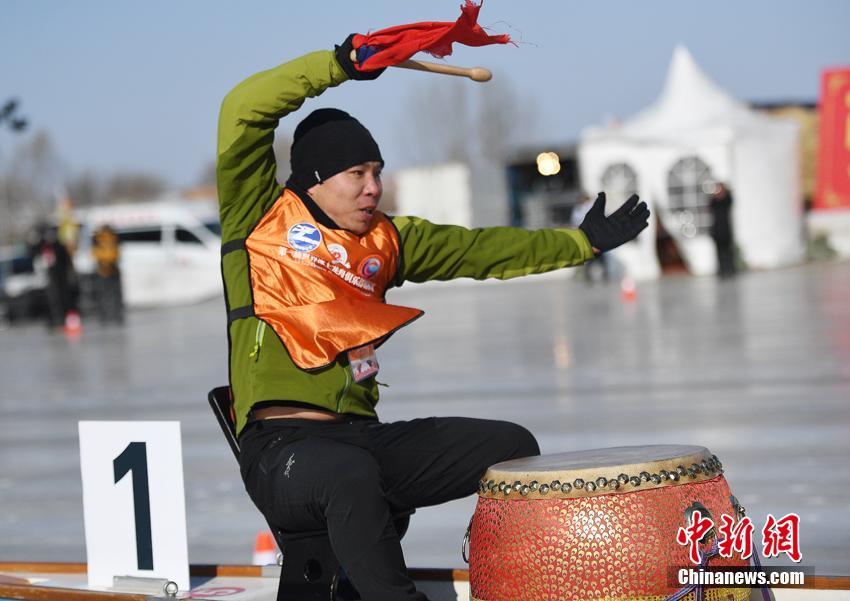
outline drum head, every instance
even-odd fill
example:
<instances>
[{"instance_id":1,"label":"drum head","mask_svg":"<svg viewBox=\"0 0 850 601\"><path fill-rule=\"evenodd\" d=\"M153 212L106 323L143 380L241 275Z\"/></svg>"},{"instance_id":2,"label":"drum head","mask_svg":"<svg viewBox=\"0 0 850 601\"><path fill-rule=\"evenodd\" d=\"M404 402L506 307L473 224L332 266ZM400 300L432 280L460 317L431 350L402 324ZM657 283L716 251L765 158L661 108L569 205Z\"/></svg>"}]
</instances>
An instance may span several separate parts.
<instances>
[{"instance_id":1,"label":"drum head","mask_svg":"<svg viewBox=\"0 0 850 601\"><path fill-rule=\"evenodd\" d=\"M479 495L484 496L531 498L550 496L588 496L598 494L631 492L635 490L708 480L722 474L722 464L706 447L685 445L650 445L606 448L524 458L496 464L487 471L479 486Z\"/></svg>"}]
</instances>

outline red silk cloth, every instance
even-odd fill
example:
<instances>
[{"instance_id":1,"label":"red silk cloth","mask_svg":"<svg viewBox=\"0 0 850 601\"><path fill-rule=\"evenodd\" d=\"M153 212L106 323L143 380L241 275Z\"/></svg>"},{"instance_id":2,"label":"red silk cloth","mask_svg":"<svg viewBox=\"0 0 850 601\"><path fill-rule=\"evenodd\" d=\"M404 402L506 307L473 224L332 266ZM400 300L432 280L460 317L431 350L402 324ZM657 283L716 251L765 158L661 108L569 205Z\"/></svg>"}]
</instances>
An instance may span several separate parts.
<instances>
[{"instance_id":1,"label":"red silk cloth","mask_svg":"<svg viewBox=\"0 0 850 601\"><path fill-rule=\"evenodd\" d=\"M511 41L508 34L490 35L477 23L478 15L482 4L476 4L471 0L465 0L465 4L461 6L461 15L456 22L422 22L392 27L373 32L366 35L357 34L352 41L353 48L357 50L358 62L356 69L364 71L371 71L403 62L418 52L424 51L439 59L452 53L452 44L455 42L474 47L495 44L505 44Z\"/></svg>"},{"instance_id":2,"label":"red silk cloth","mask_svg":"<svg viewBox=\"0 0 850 601\"><path fill-rule=\"evenodd\" d=\"M840 68L824 70L821 77L821 93L819 105L819 135L817 169L817 184L813 208L817 210L844 209L850 208L850 66Z\"/></svg>"}]
</instances>

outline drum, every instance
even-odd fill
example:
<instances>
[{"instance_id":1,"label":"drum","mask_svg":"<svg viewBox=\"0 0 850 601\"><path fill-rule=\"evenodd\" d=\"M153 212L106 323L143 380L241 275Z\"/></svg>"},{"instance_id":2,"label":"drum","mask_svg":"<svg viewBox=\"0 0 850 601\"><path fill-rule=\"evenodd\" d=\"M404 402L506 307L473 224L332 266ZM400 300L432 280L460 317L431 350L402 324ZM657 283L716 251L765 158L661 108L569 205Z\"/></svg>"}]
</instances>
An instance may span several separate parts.
<instances>
[{"instance_id":1,"label":"drum","mask_svg":"<svg viewBox=\"0 0 850 601\"><path fill-rule=\"evenodd\" d=\"M680 588L675 580L677 568L696 567L689 559L689 547L677 543L678 528L688 525L694 507L719 526L722 513L737 519L740 508L731 495L719 460L702 446L660 445L601 449L527 458L500 463L490 468L480 482L478 503L471 523L469 535L469 573L472 599L480 601L611 599L663 600ZM748 588L706 589L706 599L745 600L750 596ZM747 566L746 559L714 556L708 566ZM707 553L713 541L704 539L699 549Z\"/></svg>"}]
</instances>

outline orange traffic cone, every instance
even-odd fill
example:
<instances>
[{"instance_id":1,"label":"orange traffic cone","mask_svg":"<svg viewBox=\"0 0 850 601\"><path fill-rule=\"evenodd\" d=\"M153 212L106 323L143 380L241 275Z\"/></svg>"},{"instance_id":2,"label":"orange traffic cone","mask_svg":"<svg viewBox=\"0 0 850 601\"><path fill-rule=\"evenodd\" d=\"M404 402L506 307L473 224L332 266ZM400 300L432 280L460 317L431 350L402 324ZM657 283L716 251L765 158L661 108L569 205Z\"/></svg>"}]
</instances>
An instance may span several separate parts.
<instances>
[{"instance_id":1,"label":"orange traffic cone","mask_svg":"<svg viewBox=\"0 0 850 601\"><path fill-rule=\"evenodd\" d=\"M66 313L63 330L66 336L70 338L75 338L82 333L82 322L79 313L73 310Z\"/></svg>"},{"instance_id":2,"label":"orange traffic cone","mask_svg":"<svg viewBox=\"0 0 850 601\"><path fill-rule=\"evenodd\" d=\"M621 296L622 300L628 302L635 301L637 296L637 291L636 284L633 278L629 276L624 276L621 281L620 285L621 291Z\"/></svg>"},{"instance_id":3,"label":"orange traffic cone","mask_svg":"<svg viewBox=\"0 0 850 601\"><path fill-rule=\"evenodd\" d=\"M275 543L272 534L267 530L258 532L256 537L252 561L252 565L272 565L277 563L277 552Z\"/></svg>"}]
</instances>

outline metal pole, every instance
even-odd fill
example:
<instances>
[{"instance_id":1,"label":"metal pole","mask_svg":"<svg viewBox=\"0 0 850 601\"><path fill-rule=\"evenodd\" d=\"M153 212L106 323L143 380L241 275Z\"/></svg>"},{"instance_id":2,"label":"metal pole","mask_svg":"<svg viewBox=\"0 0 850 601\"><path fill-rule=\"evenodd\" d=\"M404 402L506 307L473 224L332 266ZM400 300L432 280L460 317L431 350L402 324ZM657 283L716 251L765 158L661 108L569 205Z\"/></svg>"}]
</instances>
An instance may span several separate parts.
<instances>
[{"instance_id":1,"label":"metal pole","mask_svg":"<svg viewBox=\"0 0 850 601\"><path fill-rule=\"evenodd\" d=\"M17 112L19 102L15 99L10 99L4 103L0 111L0 130L5 123L12 133L22 133L27 127L28 123L26 119L18 115ZM9 179L9 171L7 168L3 177L4 183L4 199L5 224L4 241L7 245L11 245L13 241L14 229L12 223L12 216L11 187Z\"/></svg>"},{"instance_id":2,"label":"metal pole","mask_svg":"<svg viewBox=\"0 0 850 601\"><path fill-rule=\"evenodd\" d=\"M18 101L14 99L7 100L0 110L0 130L5 123L11 132L16 133L20 133L24 131L28 124L26 119L16 115L18 105ZM6 245L11 246L13 242L14 230L12 224L12 214L11 187L9 179L9 170L5 169L3 176L4 186L3 185L4 217L5 228L3 241ZM5 263L0 263L0 281L5 281L7 276Z\"/></svg>"}]
</instances>

